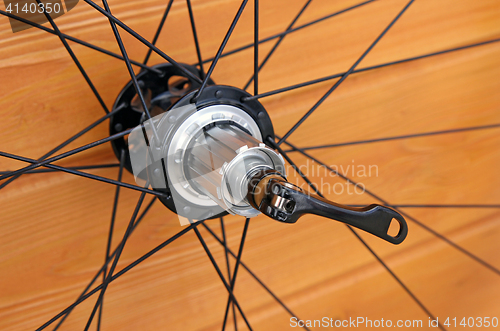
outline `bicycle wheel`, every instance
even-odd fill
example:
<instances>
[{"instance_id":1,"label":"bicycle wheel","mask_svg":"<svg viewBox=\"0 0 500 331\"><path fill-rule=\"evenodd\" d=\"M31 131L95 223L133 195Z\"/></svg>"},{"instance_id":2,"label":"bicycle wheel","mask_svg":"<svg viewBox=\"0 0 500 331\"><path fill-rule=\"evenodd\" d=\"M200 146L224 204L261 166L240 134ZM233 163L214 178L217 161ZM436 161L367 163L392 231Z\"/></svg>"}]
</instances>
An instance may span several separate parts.
<instances>
[{"instance_id":1,"label":"bicycle wheel","mask_svg":"<svg viewBox=\"0 0 500 331\"><path fill-rule=\"evenodd\" d=\"M353 205L378 202L400 210L409 223L409 237L402 245L394 246L330 220L309 216L292 225L281 224L261 215L248 221L234 216L205 221L196 226L228 284L238 264L234 293L244 315L231 305L227 315L228 294L192 227L180 227L176 216L154 198L154 192L148 191L141 205L137 202L142 193L130 173L122 167L108 141L12 179L12 171L24 167L101 118L100 123L48 157L71 151L109 136L108 114L123 87L131 78L121 53L107 17L84 0L55 22L65 37L35 28L12 34L7 17L2 20L0 60L2 129L0 197L1 201L0 240L1 295L0 324L3 330L54 328L73 330L89 328L159 330L217 330L227 314L226 329L244 329L281 330L296 327L315 329L325 316L330 326L363 317L362 328L410 323L407 328L429 328L428 321L438 319L440 329L493 326L500 316L499 206L498 151L500 119L499 76L500 7L493 1L293 1L259 2L259 63L265 62L258 74L258 97L270 116L285 155L331 200ZM147 1L108 1L114 17L179 62L198 66L200 53L206 73L241 5L241 1L191 1L199 48L195 47L187 1ZM212 74L213 82L255 91L251 79L254 73L254 1L248 1ZM104 259L118 249L131 220L140 222L128 239L112 273L116 278L106 289L102 306L96 306L102 274ZM125 49L137 74L149 48L119 27ZM95 275L91 296L66 313ZM299 173L289 170L289 181L307 188ZM165 58L153 52L145 65L166 63ZM113 52L113 57L86 46L97 46ZM242 264L234 261L243 242ZM69 56L62 38L75 56ZM49 22L43 28L57 31ZM307 118L294 127L307 112Z\"/></svg>"}]
</instances>

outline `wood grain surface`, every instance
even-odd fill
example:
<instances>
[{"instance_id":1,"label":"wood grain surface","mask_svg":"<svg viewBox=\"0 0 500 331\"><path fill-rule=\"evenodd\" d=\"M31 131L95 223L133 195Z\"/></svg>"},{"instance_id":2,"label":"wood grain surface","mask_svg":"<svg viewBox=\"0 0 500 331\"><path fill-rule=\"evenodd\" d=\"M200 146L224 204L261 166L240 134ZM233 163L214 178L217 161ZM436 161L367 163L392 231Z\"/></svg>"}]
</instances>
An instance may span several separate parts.
<instances>
[{"instance_id":1,"label":"wood grain surface","mask_svg":"<svg viewBox=\"0 0 500 331\"><path fill-rule=\"evenodd\" d=\"M410 226L406 242L396 247L357 230L358 234L394 273L390 273L343 224L316 217L305 217L293 225L281 224L261 216L251 220L242 260L301 320L364 318L375 320L422 320L425 330L430 317L392 276L396 276L441 323L450 318L500 317L500 175L500 127L457 132L309 150L312 157L338 170L367 189L363 193L296 151L288 154L329 198L338 202L355 204L386 203L394 205L445 205L490 204L493 208L401 208ZM0 190L0 330L35 330L74 301L103 264L115 186L63 173L26 174ZM350 75L288 140L298 147L348 143L397 136L500 124L500 43L494 43ZM36 159L105 114L58 38L34 28L13 34L6 16L0 17L0 151ZM109 285L104 302L101 330L220 330L228 294L192 230ZM382 0L369 3L288 35L260 73L259 90L263 92L346 71L408 2L403 0ZM361 68L479 42L500 38L500 3L495 0L417 0L360 64ZM289 330L291 315L278 304L246 270L240 268L234 293L254 330ZM174 215L157 201L129 239L116 269L120 270L182 229ZM213 58L241 2L235 0L192 0L203 59ZM333 80L260 99L272 118L276 133L282 137L333 84ZM124 62L74 43L68 42L109 108L129 78ZM108 20L82 1L69 13L55 20L62 32L119 54ZM179 62L195 64L196 54L185 0L175 0L157 46ZM152 40L166 5L167 0L109 0L113 14L148 40ZM260 38L284 31L306 1L260 0ZM242 87L253 73L253 52L252 48L220 59L213 74L215 83ZM55 163L65 166L95 165L118 162L108 143ZM121 190L112 247L120 242L140 194L127 188ZM360 3L352 0L313 0L297 22L297 26ZM230 50L253 42L253 0L249 2L226 48ZM60 330L83 330L96 300L96 294L75 308ZM244 222L241 217L226 217L228 247L237 253ZM67 151L110 135L106 121L60 151ZM148 48L120 29L129 57L142 62ZM226 271L224 250L203 227L199 228L222 271ZM27 164L1 157L0 171L14 170ZM85 171L116 180L117 168ZM275 40L260 45L260 59L274 46ZM205 223L220 237L220 222L214 219ZM306 188L301 178L290 168L289 180ZM163 63L159 56L153 54L150 64ZM242 317L237 318L238 330L246 329ZM126 172L123 181L134 184L133 176ZM235 328L230 314L227 330ZM152 197L146 196L143 209Z\"/></svg>"}]
</instances>

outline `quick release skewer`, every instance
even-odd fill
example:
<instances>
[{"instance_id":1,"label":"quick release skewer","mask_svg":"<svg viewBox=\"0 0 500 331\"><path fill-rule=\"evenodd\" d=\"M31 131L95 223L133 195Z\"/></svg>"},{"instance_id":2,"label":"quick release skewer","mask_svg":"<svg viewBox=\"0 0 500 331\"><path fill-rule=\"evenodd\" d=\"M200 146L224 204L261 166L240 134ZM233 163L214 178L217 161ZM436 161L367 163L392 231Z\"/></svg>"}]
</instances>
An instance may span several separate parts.
<instances>
[{"instance_id":1,"label":"quick release skewer","mask_svg":"<svg viewBox=\"0 0 500 331\"><path fill-rule=\"evenodd\" d=\"M243 101L249 94L233 87L215 85L206 87L193 104L193 97L197 92L195 83L190 82L172 83L158 95L154 95L155 86L148 86L148 82L143 83L144 88L149 88L150 104L158 115L150 119L141 116L141 122L128 137L128 148L132 169L137 181L147 180L155 190L165 193L160 199L166 206L180 216L185 224L219 216L229 213L249 217L262 213L280 222L294 223L304 214L313 214L336 220L368 232L394 244L399 244L405 239L408 229L404 218L394 210L380 205L371 205L360 208L345 206L306 192L287 181L284 161L281 155L262 142L275 139L271 121L264 107L256 100ZM399 229L394 236L388 234L392 221L399 225ZM133 106L134 95L129 93L128 97ZM188 93L179 98L179 90Z\"/></svg>"}]
</instances>

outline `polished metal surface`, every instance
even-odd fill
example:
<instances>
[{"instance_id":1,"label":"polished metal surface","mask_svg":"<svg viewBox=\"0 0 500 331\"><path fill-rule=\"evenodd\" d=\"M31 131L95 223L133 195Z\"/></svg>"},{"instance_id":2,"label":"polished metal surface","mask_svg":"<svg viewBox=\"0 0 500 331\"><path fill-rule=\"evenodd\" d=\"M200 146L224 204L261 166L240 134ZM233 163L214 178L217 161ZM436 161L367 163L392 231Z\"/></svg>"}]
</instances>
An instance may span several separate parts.
<instances>
[{"instance_id":1,"label":"polished metal surface","mask_svg":"<svg viewBox=\"0 0 500 331\"><path fill-rule=\"evenodd\" d=\"M174 108L165 113L155 117L133 130L129 137L129 147L134 175L139 182L146 172L152 188L168 190L171 194L177 213L192 222L215 216L225 211L234 214L251 217L261 213L252 207L247 200L248 180L258 171L264 169L274 169L285 175L284 159L276 152L261 142L262 136L258 125L248 113L233 105L217 104L198 109L193 105ZM152 125L156 128L161 141L156 141L153 134Z\"/></svg>"}]
</instances>

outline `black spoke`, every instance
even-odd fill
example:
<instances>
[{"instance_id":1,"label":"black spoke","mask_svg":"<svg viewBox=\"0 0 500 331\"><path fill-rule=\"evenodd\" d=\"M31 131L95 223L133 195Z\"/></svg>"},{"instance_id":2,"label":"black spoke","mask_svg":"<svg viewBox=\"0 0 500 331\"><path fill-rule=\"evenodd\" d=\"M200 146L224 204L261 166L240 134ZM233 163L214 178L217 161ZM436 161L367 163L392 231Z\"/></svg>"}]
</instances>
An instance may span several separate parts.
<instances>
[{"instance_id":1,"label":"black spoke","mask_svg":"<svg viewBox=\"0 0 500 331\"><path fill-rule=\"evenodd\" d=\"M137 204L127 228L124 235L122 240L117 248L117 252L108 273L104 279L102 285L103 285L96 303L93 309L85 327L84 331L88 331L95 315L102 302L104 296L114 271L116 267L124 247L132 231L132 229L145 197L145 193L142 193ZM149 186L149 183L146 183L145 187ZM107 268L105 267L104 274Z\"/></svg>"},{"instance_id":2,"label":"black spoke","mask_svg":"<svg viewBox=\"0 0 500 331\"><path fill-rule=\"evenodd\" d=\"M115 222L117 209L119 200L120 186L117 186L116 188L113 205L111 218L110 225L108 233L108 237L105 255L105 267L102 278L103 283L105 282L107 274L107 262L110 258L110 254L111 248ZM123 171L125 160L125 151L121 149L120 158L120 166L117 181L121 182L122 180ZM102 318L103 302L99 308L98 320L97 325L97 330L100 331ZM104 303L104 294L102 300Z\"/></svg>"},{"instance_id":3,"label":"black spoke","mask_svg":"<svg viewBox=\"0 0 500 331\"><path fill-rule=\"evenodd\" d=\"M203 247L212 264L216 270L217 273L219 277L223 283L229 294L236 306L241 315L250 331L252 330L252 329L249 323L238 302L236 299L230 286L225 279L221 271L209 249L197 228L194 228L195 233ZM198 222L194 224L204 223L202 222ZM233 281L234 279L234 274L233 276Z\"/></svg>"},{"instance_id":4,"label":"black spoke","mask_svg":"<svg viewBox=\"0 0 500 331\"><path fill-rule=\"evenodd\" d=\"M160 144L160 139L157 132L156 127L153 122L147 105L146 104L143 94L142 89L139 85L137 78L134 71L132 67L121 37L119 32L114 22L110 18L109 20L110 24L113 31L113 33L118 44L123 57L124 57L126 63L127 69L131 78L137 94L140 100L144 111L147 117L151 123L151 128L153 132L154 137L156 140L156 144ZM107 13L111 14L111 11L107 2L107 0L102 0L104 6Z\"/></svg>"},{"instance_id":5,"label":"black spoke","mask_svg":"<svg viewBox=\"0 0 500 331\"><path fill-rule=\"evenodd\" d=\"M497 38L486 41L453 48L441 51L426 54L390 62L354 70L352 74L363 72L399 64L417 60L430 57L453 52L499 42L500 38ZM295 89L312 85L330 80L341 77L347 73L345 72L340 73L316 79L301 83L278 89L270 91L257 95L246 97L245 96L244 101L257 99L282 93L293 90Z\"/></svg>"},{"instance_id":6,"label":"black spoke","mask_svg":"<svg viewBox=\"0 0 500 331\"><path fill-rule=\"evenodd\" d=\"M240 261L240 265L274 298L292 317L298 317L289 307L285 305L283 301L273 292L269 288L243 261ZM211 228L204 223L202 225L214 238L216 240L224 247L224 243ZM227 248L229 254L234 258L238 257L231 249ZM309 330L305 325L304 327L305 330Z\"/></svg>"},{"instance_id":7,"label":"black spoke","mask_svg":"<svg viewBox=\"0 0 500 331\"><path fill-rule=\"evenodd\" d=\"M436 318L423 304L413 293L401 280L389 267L369 245L365 242L351 226L345 224L346 226L356 237L369 251L376 259L389 273L399 284L404 290L424 312L431 318L435 320ZM302 172L296 165L287 155L277 144L273 144L278 150L286 159L293 168L306 182L319 196L324 197L324 196L312 183ZM440 329L445 330L443 326L439 323ZM275 142L270 139L270 141Z\"/></svg>"},{"instance_id":8,"label":"black spoke","mask_svg":"<svg viewBox=\"0 0 500 331\"><path fill-rule=\"evenodd\" d=\"M244 245L250 221L250 219L246 218L244 227L236 260L233 273L232 274L232 278L230 282L231 293L234 293L235 284L236 282L237 274L241 260ZM226 326L227 319L229 311L230 305L233 301L232 299L233 295L229 295L225 311L222 329L224 331ZM227 247L226 250L227 252Z\"/></svg>"},{"instance_id":9,"label":"black spoke","mask_svg":"<svg viewBox=\"0 0 500 331\"><path fill-rule=\"evenodd\" d=\"M224 246L226 264L228 276L228 280L230 284L231 282L232 276L231 274L229 256L228 249L228 245L225 230L225 226L223 217L220 218L221 228L222 238ZM232 302L232 311L235 331L237 331L237 322L235 309L234 302Z\"/></svg>"},{"instance_id":10,"label":"black spoke","mask_svg":"<svg viewBox=\"0 0 500 331\"><path fill-rule=\"evenodd\" d=\"M259 66L258 61L258 56L254 61L254 76L250 78L244 86L243 90L247 89L254 80L254 85L259 83L255 79L255 77L258 77L258 73L268 61L272 55L276 50L290 30L292 29L294 25L303 13L308 6L313 0L307 0L306 2L299 12L285 30L286 34L281 35L263 60ZM255 38L254 43L256 48L258 48L259 41L258 40L258 26L254 34ZM254 90L254 96L258 95L257 89Z\"/></svg>"},{"instance_id":11,"label":"black spoke","mask_svg":"<svg viewBox=\"0 0 500 331\"><path fill-rule=\"evenodd\" d=\"M138 40L145 45L150 48L156 53L180 70L189 77L194 80L201 83L200 78L196 76L184 67L182 66L169 56L163 52L125 24L109 13L90 0L83 0L88 4L119 26Z\"/></svg>"},{"instance_id":12,"label":"black spoke","mask_svg":"<svg viewBox=\"0 0 500 331\"><path fill-rule=\"evenodd\" d=\"M146 193L152 194L158 196L165 196L165 194L160 192L138 186L122 182L120 182L107 178L83 172L66 168L52 164L44 164L43 166L58 170L64 172L83 177L111 184L116 185ZM37 164L37 161L35 160L3 152L0 152L0 156L2 156L13 159L33 164Z\"/></svg>"},{"instance_id":13,"label":"black spoke","mask_svg":"<svg viewBox=\"0 0 500 331\"><path fill-rule=\"evenodd\" d=\"M48 152L38 159L38 161L42 161L49 157L66 146L94 128L101 123L112 116L121 109L122 109L123 104L93 123L63 142ZM8 180L0 185L0 190L6 186L18 178L19 178L22 173L14 175L14 177ZM0 180L4 178L3 176L8 174L0 174ZM9 174L13 172L9 172Z\"/></svg>"},{"instance_id":14,"label":"black spoke","mask_svg":"<svg viewBox=\"0 0 500 331\"><path fill-rule=\"evenodd\" d=\"M78 302L87 292L98 278L100 274L101 274L117 253L118 248L116 248L96 274L83 291L77 299ZM146 215L154 203L158 199L154 196L149 203L133 225L132 232L133 232ZM67 311L53 330L54 331L58 330L59 328L69 315L75 307L73 307Z\"/></svg>"},{"instance_id":15,"label":"black spoke","mask_svg":"<svg viewBox=\"0 0 500 331\"><path fill-rule=\"evenodd\" d=\"M429 132L420 133L405 135L372 139L356 141L342 143L322 145L316 146L311 146L300 149L302 150L310 150L328 148L332 148L344 146L371 143L395 140L412 138L445 134L464 132L489 129L500 128L500 122L499 123L486 125L469 127ZM295 152L294 148L286 151L289 152Z\"/></svg>"},{"instance_id":16,"label":"black spoke","mask_svg":"<svg viewBox=\"0 0 500 331\"><path fill-rule=\"evenodd\" d=\"M437 237L464 254L493 272L500 275L500 270L485 261L452 241L448 238L432 229L418 220L404 212L400 208L394 208L407 218L427 231ZM320 161L316 158L287 141L286 144L293 148L306 157L324 167L332 173L338 176L353 185L359 184L356 182ZM365 192L369 195L383 203L384 205L391 206L386 200L376 194L365 188Z\"/></svg>"},{"instance_id":17,"label":"black spoke","mask_svg":"<svg viewBox=\"0 0 500 331\"><path fill-rule=\"evenodd\" d=\"M324 16L320 18L299 26L288 31L285 31L265 38L259 41L259 45L260 44L273 40L280 37L297 31L307 27L312 26L325 20L357 8L377 0L369 0L344 9L340 11ZM220 57L225 57L242 51L250 48L254 46L253 42L237 48L222 54ZM202 61L205 63L213 62L214 58L213 57Z\"/></svg>"},{"instance_id":18,"label":"black spoke","mask_svg":"<svg viewBox=\"0 0 500 331\"><path fill-rule=\"evenodd\" d=\"M331 87L311 109L289 130L277 144L280 145L318 108L338 87L353 71L359 64L370 52L375 46L385 35L390 29L399 19L415 0L410 0L406 5L381 33L362 55L358 59L342 77Z\"/></svg>"},{"instance_id":19,"label":"black spoke","mask_svg":"<svg viewBox=\"0 0 500 331\"><path fill-rule=\"evenodd\" d=\"M259 10L259 0L254 0L254 73L252 78L248 84L246 84L243 90L247 89L252 79L253 79L254 83L254 95L258 95L258 74L261 67L259 67Z\"/></svg>"},{"instance_id":20,"label":"black spoke","mask_svg":"<svg viewBox=\"0 0 500 331\"><path fill-rule=\"evenodd\" d=\"M234 19L233 20L230 27L225 36L222 42L210 67L205 78L202 83L200 88L193 99L194 103L197 97L202 93L208 82L210 78L227 43L246 5L249 0L243 0Z\"/></svg>"},{"instance_id":21,"label":"black spoke","mask_svg":"<svg viewBox=\"0 0 500 331\"><path fill-rule=\"evenodd\" d=\"M201 79L202 78L203 80L205 75L204 73L203 62L199 43L195 25L195 21L192 8L191 2L190 0L186 0L189 14L192 31L198 60L198 64L200 68Z\"/></svg>"},{"instance_id":22,"label":"black spoke","mask_svg":"<svg viewBox=\"0 0 500 331\"><path fill-rule=\"evenodd\" d=\"M152 43L154 45L156 45L158 39L168 15L172 5L173 1L174 0L170 0L165 10L154 37ZM147 53L143 62L145 64L147 64L152 53L152 49L150 48L149 47Z\"/></svg>"},{"instance_id":23,"label":"black spoke","mask_svg":"<svg viewBox=\"0 0 500 331\"><path fill-rule=\"evenodd\" d=\"M63 33L60 34L66 39L74 42L89 48L93 49L102 53L124 61L123 57L115 53L102 48L98 46L94 45L82 40ZM44 26L4 11L0 9L0 14L19 21L30 25L39 29L47 32L51 34L57 35L57 33L53 30ZM154 68L148 66L137 61L131 60L131 63L142 68L143 69L147 70L161 74L162 72Z\"/></svg>"},{"instance_id":24,"label":"black spoke","mask_svg":"<svg viewBox=\"0 0 500 331\"><path fill-rule=\"evenodd\" d=\"M80 147L58 155L57 156L39 161L35 161L32 165L13 171L8 174L0 176L0 180L1 180L21 174L39 167L48 165L48 164L59 160L79 153L97 146L114 140L125 136L132 132L134 128L132 128L108 137ZM2 156L16 159L17 156L4 152L0 152L0 156ZM27 162L31 162L34 160L27 161L29 158L22 158L21 161Z\"/></svg>"},{"instance_id":25,"label":"black spoke","mask_svg":"<svg viewBox=\"0 0 500 331\"><path fill-rule=\"evenodd\" d=\"M78 68L89 86L99 102L106 113L110 113L106 105L95 87L81 64L71 48L65 38L62 34L52 18L45 10L44 6L44 13L47 19L50 23L54 31L57 35L63 44L72 59ZM41 0L35 0L40 6Z\"/></svg>"},{"instance_id":26,"label":"black spoke","mask_svg":"<svg viewBox=\"0 0 500 331\"><path fill-rule=\"evenodd\" d=\"M110 164L94 165L80 166L70 167L66 167L67 169L78 170L85 170L98 169L113 168L121 166L117 163L115 164ZM36 174L43 173L60 172L60 170L52 169L38 169L30 171L29 171L24 174ZM3 175L8 174L12 171L0 171L0 175Z\"/></svg>"}]
</instances>

